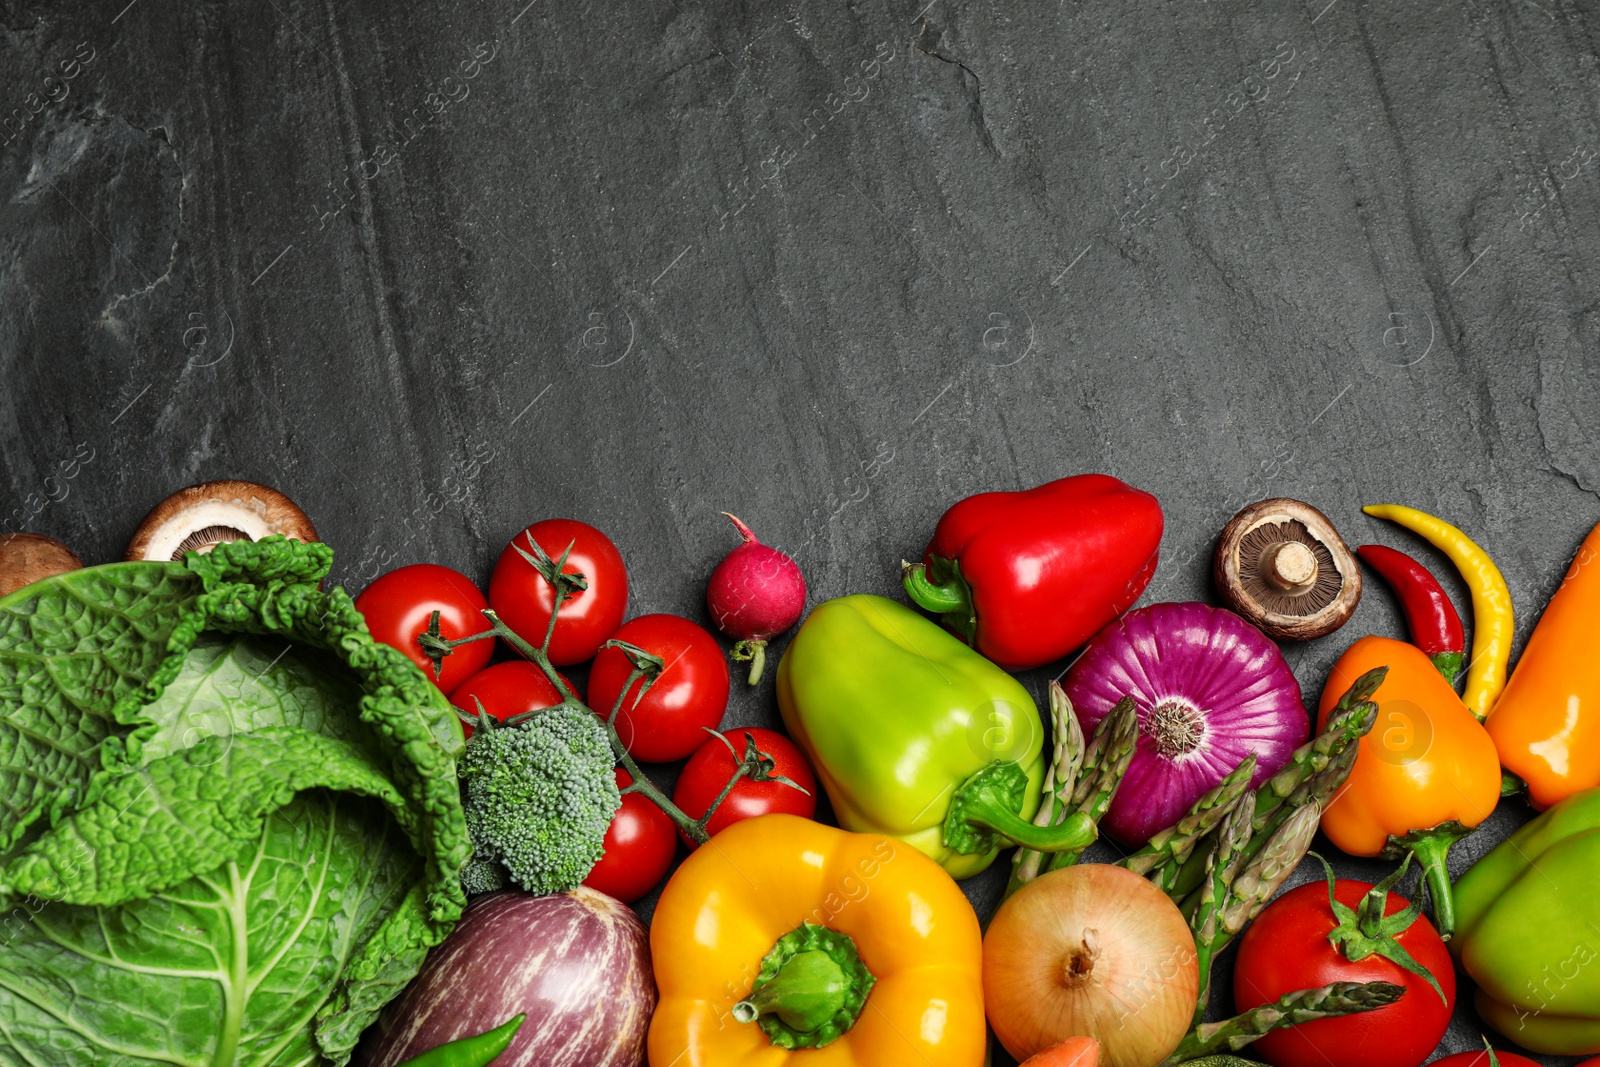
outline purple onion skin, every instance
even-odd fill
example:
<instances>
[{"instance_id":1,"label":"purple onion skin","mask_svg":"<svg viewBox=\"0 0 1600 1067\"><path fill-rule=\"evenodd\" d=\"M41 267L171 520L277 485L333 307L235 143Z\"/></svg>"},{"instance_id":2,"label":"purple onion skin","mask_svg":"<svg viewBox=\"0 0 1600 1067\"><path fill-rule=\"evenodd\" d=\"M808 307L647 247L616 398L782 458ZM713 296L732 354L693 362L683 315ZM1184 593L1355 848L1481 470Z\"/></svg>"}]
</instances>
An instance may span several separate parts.
<instances>
[{"instance_id":1,"label":"purple onion skin","mask_svg":"<svg viewBox=\"0 0 1600 1067\"><path fill-rule=\"evenodd\" d=\"M1276 644L1235 613L1198 602L1157 604L1129 613L1094 636L1062 681L1087 735L1124 695L1134 697L1141 727L1135 755L1102 823L1103 831L1133 849L1180 819L1190 806L1251 752L1258 758L1251 786L1256 787L1287 765L1294 750L1310 737L1310 719L1297 682Z\"/></svg>"},{"instance_id":2,"label":"purple onion skin","mask_svg":"<svg viewBox=\"0 0 1600 1067\"><path fill-rule=\"evenodd\" d=\"M630 908L610 897L584 887L566 893L542 897L508 891L476 898L449 938L431 951L420 973L366 1035L353 1060L354 1067L389 1067L449 1041L482 1033L525 1011L527 1018L509 1048L495 1060L495 1067L641 1067L645 1062L645 1040L657 997L645 928Z\"/></svg>"}]
</instances>

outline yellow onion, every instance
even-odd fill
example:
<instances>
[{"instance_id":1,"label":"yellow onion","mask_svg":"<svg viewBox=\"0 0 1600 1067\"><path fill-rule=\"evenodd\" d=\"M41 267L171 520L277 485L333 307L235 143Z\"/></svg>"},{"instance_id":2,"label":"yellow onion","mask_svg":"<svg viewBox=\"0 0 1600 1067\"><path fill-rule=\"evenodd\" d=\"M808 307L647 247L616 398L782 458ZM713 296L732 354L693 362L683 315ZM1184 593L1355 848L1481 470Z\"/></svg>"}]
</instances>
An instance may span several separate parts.
<instances>
[{"instance_id":1,"label":"yellow onion","mask_svg":"<svg viewBox=\"0 0 1600 1067\"><path fill-rule=\"evenodd\" d=\"M988 1018L1003 1047L1020 1061L1075 1035L1099 1041L1103 1067L1154 1067L1174 1051L1190 1026L1198 991L1198 968L1193 940L1182 914L1167 896L1149 882L1124 868L1088 863L1051 872L1027 884L1000 906L984 939L983 981Z\"/></svg>"}]
</instances>

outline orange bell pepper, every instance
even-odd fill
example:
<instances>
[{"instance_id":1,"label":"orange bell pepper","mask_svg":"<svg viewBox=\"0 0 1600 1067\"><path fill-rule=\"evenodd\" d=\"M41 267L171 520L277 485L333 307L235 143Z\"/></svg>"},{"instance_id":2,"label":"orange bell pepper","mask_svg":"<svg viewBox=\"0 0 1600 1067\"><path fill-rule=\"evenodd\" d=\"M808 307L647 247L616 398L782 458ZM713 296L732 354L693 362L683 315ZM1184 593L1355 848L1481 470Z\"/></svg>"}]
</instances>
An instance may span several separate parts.
<instances>
[{"instance_id":1,"label":"orange bell pepper","mask_svg":"<svg viewBox=\"0 0 1600 1067\"><path fill-rule=\"evenodd\" d=\"M1542 810L1578 792L1600 785L1600 529L1597 525L1581 545L1568 572L1529 639L1509 683L1486 724L1504 767L1527 782L1530 803Z\"/></svg>"},{"instance_id":2,"label":"orange bell pepper","mask_svg":"<svg viewBox=\"0 0 1600 1067\"><path fill-rule=\"evenodd\" d=\"M855 834L790 815L772 814L736 823L689 857L669 881L658 902L651 925L651 950L660 999L648 1033L650 1067L881 1067L898 1063L923 1067L982 1067L988 1047L981 980L982 942L976 914L954 881L932 860L904 842L877 834Z\"/></svg>"},{"instance_id":3,"label":"orange bell pepper","mask_svg":"<svg viewBox=\"0 0 1600 1067\"><path fill-rule=\"evenodd\" d=\"M1387 666L1388 673L1371 699L1379 704L1376 724L1360 741L1359 753L1345 786L1324 812L1320 826L1337 847L1352 855L1397 858L1410 851L1420 861L1431 896L1435 923L1441 936L1448 938L1454 927L1454 906L1446 863L1449 848L1492 814L1500 795L1500 768L1494 745L1484 729L1429 658L1415 646L1385 637L1367 636L1353 644L1333 667L1321 698L1318 721L1323 725L1338 699L1358 677L1372 669Z\"/></svg>"}]
</instances>

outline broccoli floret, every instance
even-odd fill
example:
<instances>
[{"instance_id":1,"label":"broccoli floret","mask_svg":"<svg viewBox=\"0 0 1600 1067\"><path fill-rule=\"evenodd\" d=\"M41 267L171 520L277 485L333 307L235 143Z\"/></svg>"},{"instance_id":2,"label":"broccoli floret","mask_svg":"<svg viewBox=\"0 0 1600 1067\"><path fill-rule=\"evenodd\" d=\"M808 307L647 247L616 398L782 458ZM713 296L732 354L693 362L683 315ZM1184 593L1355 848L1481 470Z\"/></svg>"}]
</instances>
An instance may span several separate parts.
<instances>
[{"instance_id":1,"label":"broccoli floret","mask_svg":"<svg viewBox=\"0 0 1600 1067\"><path fill-rule=\"evenodd\" d=\"M511 882L534 894L558 893L578 886L603 854L604 835L622 800L614 776L614 759L605 727L591 711L559 706L515 726L477 730L459 764L465 820L475 845L475 856L463 873L465 889L491 884L494 878L479 862L498 862ZM474 885L465 881L469 871Z\"/></svg>"},{"instance_id":2,"label":"broccoli floret","mask_svg":"<svg viewBox=\"0 0 1600 1067\"><path fill-rule=\"evenodd\" d=\"M492 892L508 888L509 879L505 868L495 859L481 856L475 853L460 872L460 879L463 889L469 897Z\"/></svg>"}]
</instances>

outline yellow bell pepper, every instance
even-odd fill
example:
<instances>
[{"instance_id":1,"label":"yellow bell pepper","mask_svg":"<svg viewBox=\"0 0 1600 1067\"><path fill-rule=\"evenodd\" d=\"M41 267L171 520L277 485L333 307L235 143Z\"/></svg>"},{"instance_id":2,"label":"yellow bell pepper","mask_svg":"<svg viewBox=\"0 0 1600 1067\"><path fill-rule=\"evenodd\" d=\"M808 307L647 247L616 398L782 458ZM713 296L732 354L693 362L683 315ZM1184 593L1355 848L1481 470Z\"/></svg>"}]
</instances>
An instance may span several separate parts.
<instances>
[{"instance_id":1,"label":"yellow bell pepper","mask_svg":"<svg viewBox=\"0 0 1600 1067\"><path fill-rule=\"evenodd\" d=\"M1600 786L1600 529L1598 525L1587 537L1529 639L1509 683L1486 724L1504 767L1527 782L1530 803L1542 810L1584 790Z\"/></svg>"},{"instance_id":2,"label":"yellow bell pepper","mask_svg":"<svg viewBox=\"0 0 1600 1067\"><path fill-rule=\"evenodd\" d=\"M663 890L651 924L651 948L660 1001L649 1028L649 1067L885 1067L899 1063L924 1067L982 1067L987 1046L981 977L982 939L974 910L949 875L914 847L883 835L851 833L794 816L772 814L734 824L688 858Z\"/></svg>"}]
</instances>

